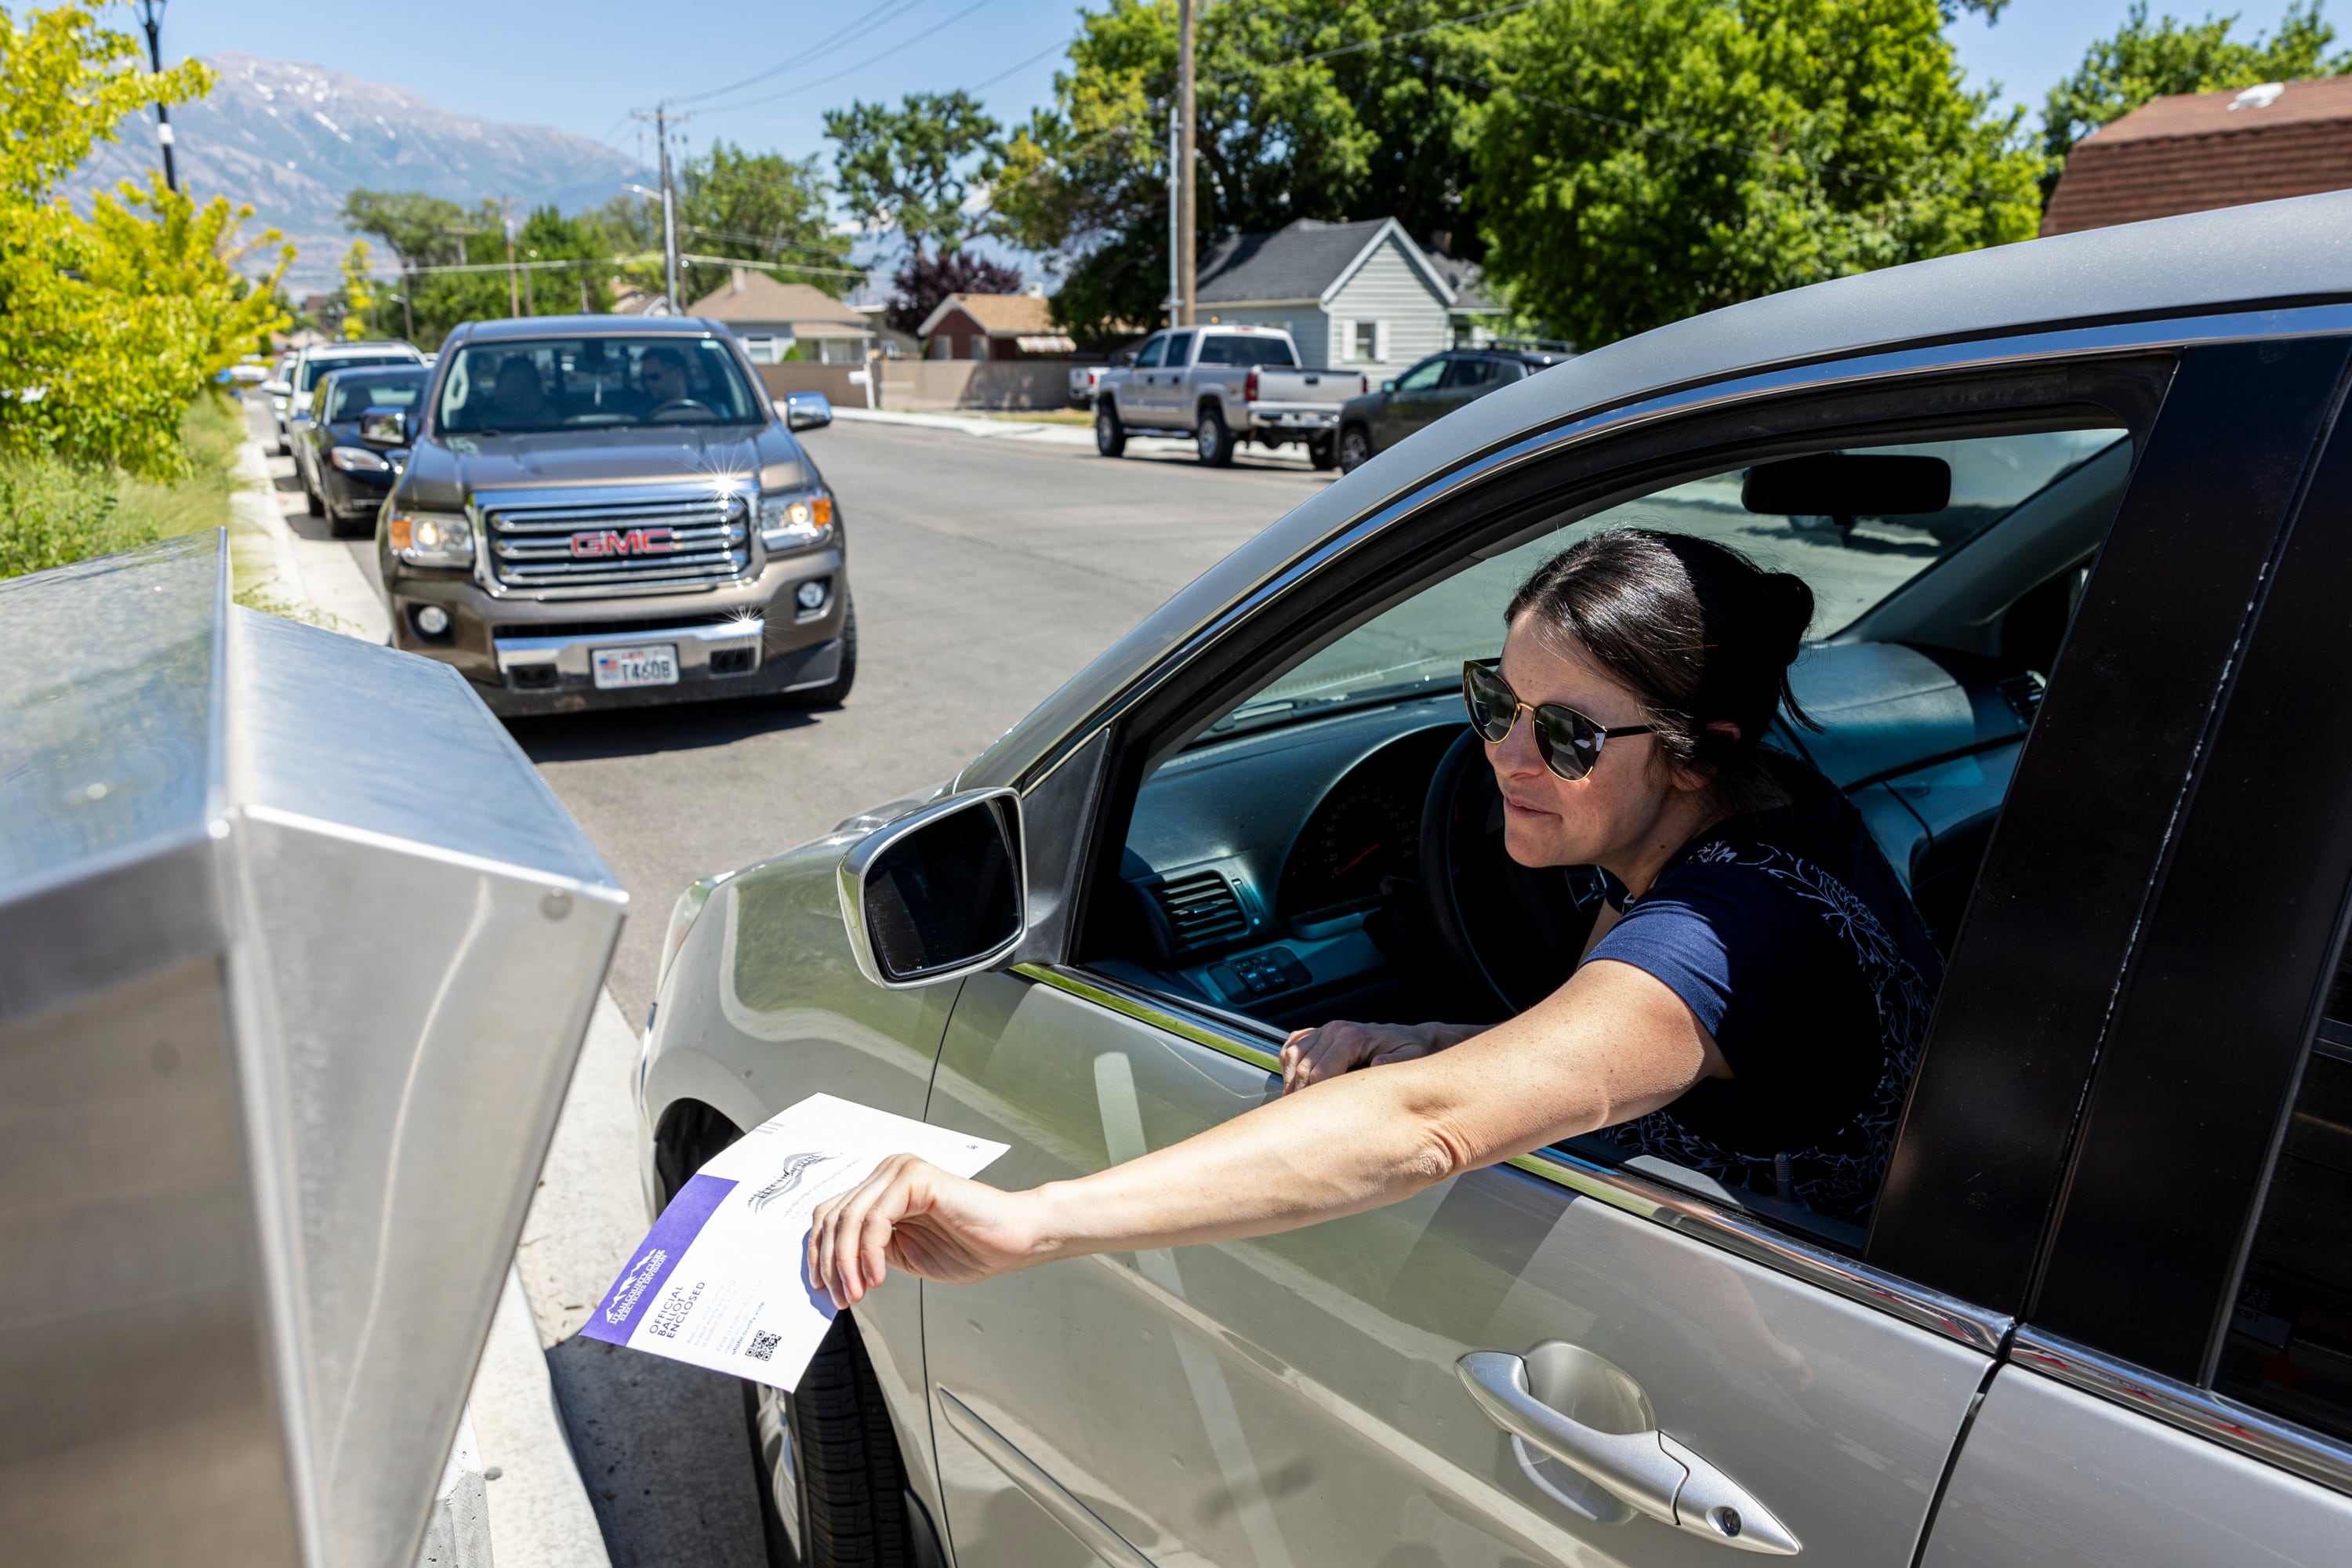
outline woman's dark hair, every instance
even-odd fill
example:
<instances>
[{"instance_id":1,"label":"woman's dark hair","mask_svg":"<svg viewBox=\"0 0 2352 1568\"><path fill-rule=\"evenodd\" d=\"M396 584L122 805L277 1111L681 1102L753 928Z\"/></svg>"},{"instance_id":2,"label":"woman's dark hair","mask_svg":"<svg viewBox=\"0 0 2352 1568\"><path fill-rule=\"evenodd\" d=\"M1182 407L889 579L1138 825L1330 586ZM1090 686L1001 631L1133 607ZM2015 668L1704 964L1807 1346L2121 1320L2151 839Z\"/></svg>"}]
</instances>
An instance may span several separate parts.
<instances>
[{"instance_id":1,"label":"woman's dark hair","mask_svg":"<svg viewBox=\"0 0 2352 1568\"><path fill-rule=\"evenodd\" d=\"M1813 614L1814 595L1801 577L1765 570L1735 551L1695 537L1626 528L1590 535L1551 559L1521 587L1506 610L1508 624L1531 614L1538 625L1564 634L1643 701L1666 758L1712 772L1715 795L1728 810L1751 809L1778 797L1760 743L1776 710L1784 708L1795 722L1819 729L1796 703L1787 674ZM1738 727L1737 738L1707 727L1723 721Z\"/></svg>"}]
</instances>

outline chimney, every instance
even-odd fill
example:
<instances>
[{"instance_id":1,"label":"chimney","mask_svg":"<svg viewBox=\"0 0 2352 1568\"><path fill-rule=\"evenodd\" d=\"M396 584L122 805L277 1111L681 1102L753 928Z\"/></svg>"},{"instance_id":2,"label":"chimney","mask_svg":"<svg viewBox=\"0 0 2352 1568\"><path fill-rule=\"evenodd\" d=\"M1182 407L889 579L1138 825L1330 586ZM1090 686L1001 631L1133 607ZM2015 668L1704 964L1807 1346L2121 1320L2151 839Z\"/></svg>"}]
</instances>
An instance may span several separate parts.
<instances>
[{"instance_id":1,"label":"chimney","mask_svg":"<svg viewBox=\"0 0 2352 1568\"><path fill-rule=\"evenodd\" d=\"M1031 281L1024 286L1023 291L1025 296L1032 298L1044 298L1045 294L1045 284L1042 281Z\"/></svg>"},{"instance_id":2,"label":"chimney","mask_svg":"<svg viewBox=\"0 0 2352 1568\"><path fill-rule=\"evenodd\" d=\"M748 283L748 269L739 265L730 268L731 275L730 292L740 294L746 290Z\"/></svg>"},{"instance_id":3,"label":"chimney","mask_svg":"<svg viewBox=\"0 0 2352 1568\"><path fill-rule=\"evenodd\" d=\"M1452 243L1453 236L1451 230L1438 229L1431 234L1430 248L1434 254L1444 257L1452 257Z\"/></svg>"}]
</instances>

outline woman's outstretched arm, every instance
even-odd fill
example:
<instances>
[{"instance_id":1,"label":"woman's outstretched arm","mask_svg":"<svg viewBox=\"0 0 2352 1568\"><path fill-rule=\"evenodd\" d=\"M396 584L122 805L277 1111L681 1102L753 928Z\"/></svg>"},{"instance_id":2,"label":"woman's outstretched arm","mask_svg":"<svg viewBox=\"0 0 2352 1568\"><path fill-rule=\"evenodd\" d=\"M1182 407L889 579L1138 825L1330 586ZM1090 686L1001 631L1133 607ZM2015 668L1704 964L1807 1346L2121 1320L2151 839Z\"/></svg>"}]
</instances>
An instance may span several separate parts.
<instances>
[{"instance_id":1,"label":"woman's outstretched arm","mask_svg":"<svg viewBox=\"0 0 2352 1568\"><path fill-rule=\"evenodd\" d=\"M1352 1072L1276 1100L1180 1142L1085 1177L1013 1194L950 1175L910 1156L893 1156L854 1190L818 1206L809 1239L808 1275L843 1307L856 1302L895 1266L941 1282L968 1282L1066 1256L1171 1247L1274 1233L1395 1203L1453 1175L1643 1114L1675 1100L1700 1077L1723 1068L1719 1052L1686 1005L1658 979L1628 965L1604 960L1585 964L1561 989L1521 1016L1434 1054Z\"/></svg>"}]
</instances>

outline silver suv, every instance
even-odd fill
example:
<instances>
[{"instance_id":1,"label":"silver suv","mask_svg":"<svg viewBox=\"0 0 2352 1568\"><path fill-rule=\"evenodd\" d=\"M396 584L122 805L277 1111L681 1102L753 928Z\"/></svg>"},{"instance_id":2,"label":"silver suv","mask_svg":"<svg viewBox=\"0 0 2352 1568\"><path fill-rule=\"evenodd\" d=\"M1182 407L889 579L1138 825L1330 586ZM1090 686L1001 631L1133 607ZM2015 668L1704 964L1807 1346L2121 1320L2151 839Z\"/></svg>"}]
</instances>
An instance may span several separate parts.
<instances>
[{"instance_id":1,"label":"silver suv","mask_svg":"<svg viewBox=\"0 0 2352 1568\"><path fill-rule=\"evenodd\" d=\"M1580 878L1509 863L1457 688L1463 659L1494 653L1511 590L1573 533L1630 522L1720 538L1810 579L1820 606L1795 691L1824 730L1779 734L1849 794L1949 956L1921 1061L1885 1104L1894 1153L1865 1225L1585 1139L1462 1177L1397 1206L1258 1240L1061 1263L960 1289L892 1279L844 1317L795 1395L762 1394L758 1460L804 1562L907 1550L959 1564L1714 1564L1740 1551L1843 1565L2339 1563L2352 1531L2352 977L2343 960L2352 868L2352 646L2341 601L2352 571L2352 294L2335 240L2352 225L2351 193L2044 240L1834 282L1663 328L1496 392L1320 492L1179 595L939 791L856 816L825 839L688 889L675 915L639 1085L654 1205L738 1131L819 1089L1011 1144L986 1179L1021 1188L1133 1158L1265 1101L1286 1029L1320 1020L1500 1017L1559 984L1591 919ZM1950 467L1950 503L1934 514L1853 517L1747 476L1787 458L1861 450L1933 456Z\"/></svg>"}]
</instances>

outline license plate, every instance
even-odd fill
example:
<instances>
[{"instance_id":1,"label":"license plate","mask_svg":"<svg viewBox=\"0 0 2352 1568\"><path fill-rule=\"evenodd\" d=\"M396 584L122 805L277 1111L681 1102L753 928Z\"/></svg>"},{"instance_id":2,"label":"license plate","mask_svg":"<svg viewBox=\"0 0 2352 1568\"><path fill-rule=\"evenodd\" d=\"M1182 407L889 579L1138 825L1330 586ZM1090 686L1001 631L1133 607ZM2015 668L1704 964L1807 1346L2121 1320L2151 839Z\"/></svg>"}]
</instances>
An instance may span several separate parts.
<instances>
[{"instance_id":1,"label":"license plate","mask_svg":"<svg viewBox=\"0 0 2352 1568\"><path fill-rule=\"evenodd\" d=\"M674 685L679 680L676 644L593 649L591 653L593 684L599 689Z\"/></svg>"}]
</instances>

